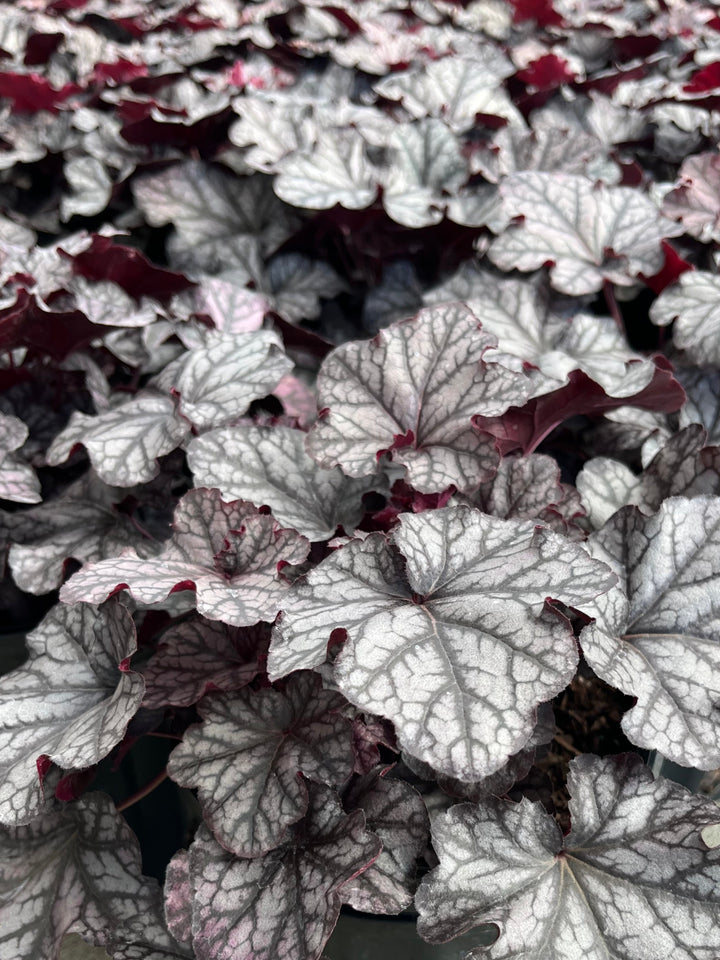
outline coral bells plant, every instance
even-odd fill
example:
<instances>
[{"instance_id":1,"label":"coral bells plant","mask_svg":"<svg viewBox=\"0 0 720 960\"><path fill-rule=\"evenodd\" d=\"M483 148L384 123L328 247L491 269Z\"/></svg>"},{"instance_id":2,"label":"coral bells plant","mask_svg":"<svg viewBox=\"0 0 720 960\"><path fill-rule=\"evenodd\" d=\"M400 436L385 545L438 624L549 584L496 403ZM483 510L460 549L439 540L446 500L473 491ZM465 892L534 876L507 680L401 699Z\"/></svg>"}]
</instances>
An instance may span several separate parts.
<instances>
[{"instance_id":1,"label":"coral bells plant","mask_svg":"<svg viewBox=\"0 0 720 960\"><path fill-rule=\"evenodd\" d=\"M720 15L710 2L523 0L261 0L22 0L0 3L0 589L4 631L0 683L0 960L352 960L332 933L339 919L377 914L410 918L427 944L454 942L471 960L717 960L720 955L720 462Z\"/></svg>"}]
</instances>

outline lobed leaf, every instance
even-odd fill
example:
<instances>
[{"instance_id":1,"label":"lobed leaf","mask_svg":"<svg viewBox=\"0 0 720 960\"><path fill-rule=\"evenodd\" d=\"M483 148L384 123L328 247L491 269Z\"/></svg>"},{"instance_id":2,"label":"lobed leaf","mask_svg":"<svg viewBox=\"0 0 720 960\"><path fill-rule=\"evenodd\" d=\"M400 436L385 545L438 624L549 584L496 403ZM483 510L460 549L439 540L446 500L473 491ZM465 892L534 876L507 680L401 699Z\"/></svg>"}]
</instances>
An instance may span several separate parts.
<instances>
[{"instance_id":1,"label":"lobed leaf","mask_svg":"<svg viewBox=\"0 0 720 960\"><path fill-rule=\"evenodd\" d=\"M49 760L68 771L81 770L99 762L119 743L142 700L144 685L141 675L127 669L127 661L136 648L134 625L126 609L116 602L97 608L84 604L75 607L55 606L26 638L30 657L25 664L0 677L0 822L13 826L29 822L48 806L42 785L42 772Z\"/></svg>"},{"instance_id":2,"label":"lobed leaf","mask_svg":"<svg viewBox=\"0 0 720 960\"><path fill-rule=\"evenodd\" d=\"M713 960L720 947L720 897L717 886L720 853L705 846L700 831L719 820L717 808L711 801L691 794L673 782L653 777L636 754L602 759L587 754L571 761L568 782L573 829L565 838L540 803L495 801L456 805L433 823L433 841L441 863L422 882L415 899L420 916L417 930L430 943L442 943L488 921L500 927L500 936L490 948L473 950L469 956L508 960L549 960L560 957L570 960L639 960L670 955L681 960Z\"/></svg>"},{"instance_id":3,"label":"lobed leaf","mask_svg":"<svg viewBox=\"0 0 720 960\"><path fill-rule=\"evenodd\" d=\"M0 959L5 960L35 960L40 957L59 960L65 934L76 933L89 943L106 946L114 960L171 960L188 956L168 934L161 917L160 892L155 881L141 875L140 849L133 833L115 809L109 796L93 792L72 803L53 802L41 816L24 826L0 827Z\"/></svg>"},{"instance_id":4,"label":"lobed leaf","mask_svg":"<svg viewBox=\"0 0 720 960\"><path fill-rule=\"evenodd\" d=\"M242 501L223 502L219 491L199 488L190 491L181 499L176 510L171 538L157 555L145 559L129 548L118 556L87 565L64 584L61 590L61 601L68 603L84 600L99 602L120 589L127 589L141 603L157 603L178 589L195 588L197 611L210 620L221 620L231 626L251 626L262 620L274 621L289 585L279 577L279 566L301 562L307 554L308 542L293 531L279 529L272 517L259 514L253 506Z\"/></svg>"},{"instance_id":5,"label":"lobed leaf","mask_svg":"<svg viewBox=\"0 0 720 960\"><path fill-rule=\"evenodd\" d=\"M305 433L278 425L271 427L237 426L211 431L191 440L188 449L188 463L197 485L217 487L224 497L246 499L259 506L268 505L280 524L291 527L310 540L320 541L331 538L340 524L349 530L353 530L365 511L360 498L365 493L383 486L379 475L356 478L347 478L340 468L323 469L305 453Z\"/></svg>"},{"instance_id":6,"label":"lobed leaf","mask_svg":"<svg viewBox=\"0 0 720 960\"><path fill-rule=\"evenodd\" d=\"M535 270L550 262L550 279L554 288L564 293L577 296L600 290L605 280L628 287L639 273L653 275L663 264L661 239L678 235L682 228L661 216L653 202L636 190L624 187L607 187L582 176L558 173L524 172L508 178L500 187L504 211L510 217L523 217L522 221L510 227L491 244L488 254L493 263L502 269Z\"/></svg>"},{"instance_id":7,"label":"lobed leaf","mask_svg":"<svg viewBox=\"0 0 720 960\"><path fill-rule=\"evenodd\" d=\"M480 413L490 417L504 412L512 404L522 404L529 394L530 380L522 371L513 372L498 364L485 364L482 356L496 341L482 329L476 316L463 304L455 303L424 309L414 318L391 325L370 341L354 341L337 348L325 360L318 375L318 402L323 411L308 437L307 451L323 468L338 465L350 476L359 477L374 472L379 453L391 451L393 460L405 468L409 482L421 492L436 492L453 484L463 491L490 477L497 466L494 444L472 427L471 417Z\"/></svg>"},{"instance_id":8,"label":"lobed leaf","mask_svg":"<svg viewBox=\"0 0 720 960\"><path fill-rule=\"evenodd\" d=\"M219 842L227 849L241 857L257 857L279 846L289 826L304 817L308 806L307 780L340 787L353 771L352 727L341 711L346 701L336 693L324 690L317 674L303 672L292 675L283 691L269 688L253 691L248 688L229 694L210 694L197 706L204 723L191 727L171 756L167 767L171 777L182 786L197 788L204 819Z\"/></svg>"},{"instance_id":9,"label":"lobed leaf","mask_svg":"<svg viewBox=\"0 0 720 960\"><path fill-rule=\"evenodd\" d=\"M578 607L614 583L608 569L590 559L582 547L531 523L492 518L468 506L454 506L416 514L402 514L389 543L377 533L351 542L324 560L291 589L273 633L268 663L271 678L323 663L334 626L348 636L332 667L337 688L358 707L393 721L401 747L444 774L464 780L478 780L493 773L528 741L535 725L535 707L562 690L574 674L578 657L565 621L542 613L545 599L551 597Z\"/></svg>"},{"instance_id":10,"label":"lobed leaf","mask_svg":"<svg viewBox=\"0 0 720 960\"><path fill-rule=\"evenodd\" d=\"M720 497L701 496L691 499L676 496L665 501L656 514L648 517L632 506L619 511L587 542L591 552L618 573L618 584L584 609L596 622L584 628L580 640L587 662L606 681L638 699L636 704L622 719L623 730L634 744L657 750L678 764L710 769L720 765L720 731L714 717L720 697L720 652L716 635L720 606Z\"/></svg>"},{"instance_id":11,"label":"lobed leaf","mask_svg":"<svg viewBox=\"0 0 720 960\"><path fill-rule=\"evenodd\" d=\"M309 808L306 818L292 829L292 836L279 848L255 859L239 859L221 848L204 827L200 829L190 849L190 874L193 890L192 917L193 945L199 960L318 960L339 915L343 884L368 867L378 856L381 846L380 840L366 829L361 810L345 815L331 790L324 786L308 784Z\"/></svg>"}]
</instances>

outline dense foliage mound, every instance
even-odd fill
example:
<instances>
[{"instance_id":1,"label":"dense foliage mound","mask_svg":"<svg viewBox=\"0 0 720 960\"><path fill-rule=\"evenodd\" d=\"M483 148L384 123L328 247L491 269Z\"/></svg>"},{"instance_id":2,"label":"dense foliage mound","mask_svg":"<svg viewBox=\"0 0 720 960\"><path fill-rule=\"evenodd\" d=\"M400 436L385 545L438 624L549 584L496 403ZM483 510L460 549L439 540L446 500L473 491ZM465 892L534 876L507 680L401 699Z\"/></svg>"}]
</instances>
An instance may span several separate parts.
<instances>
[{"instance_id":1,"label":"dense foliage mound","mask_svg":"<svg viewBox=\"0 0 720 960\"><path fill-rule=\"evenodd\" d=\"M720 849L711 773L699 794L652 774L645 761L713 771L720 765L720 19L711 0L331 0L18 0L0 5L0 551L5 632L26 635L26 660L0 677L0 960L80 958L84 940L114 960L320 960L343 904L368 913L417 912L419 935L434 944L470 933L471 956L504 960L716 960L720 954ZM150 824L137 813L160 796L161 816Z\"/></svg>"}]
</instances>

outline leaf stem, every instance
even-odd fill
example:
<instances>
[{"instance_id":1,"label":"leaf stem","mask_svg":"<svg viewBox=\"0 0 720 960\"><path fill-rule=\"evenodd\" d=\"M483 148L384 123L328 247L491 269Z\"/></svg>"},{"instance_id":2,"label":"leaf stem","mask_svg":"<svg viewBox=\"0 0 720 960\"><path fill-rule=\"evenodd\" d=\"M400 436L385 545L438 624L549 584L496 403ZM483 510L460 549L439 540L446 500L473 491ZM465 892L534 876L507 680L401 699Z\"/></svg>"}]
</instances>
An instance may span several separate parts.
<instances>
[{"instance_id":1,"label":"leaf stem","mask_svg":"<svg viewBox=\"0 0 720 960\"><path fill-rule=\"evenodd\" d=\"M621 333L625 334L624 322L615 296L612 282L606 279L603 282L603 291L608 309L616 324Z\"/></svg>"},{"instance_id":2,"label":"leaf stem","mask_svg":"<svg viewBox=\"0 0 720 960\"><path fill-rule=\"evenodd\" d=\"M581 756L582 752L574 746L561 734L556 731L554 739L557 743L565 749L577 756Z\"/></svg>"},{"instance_id":3,"label":"leaf stem","mask_svg":"<svg viewBox=\"0 0 720 960\"><path fill-rule=\"evenodd\" d=\"M148 795L160 785L168 776L167 769L163 769L160 773L124 801L116 806L117 812L121 813L141 800Z\"/></svg>"}]
</instances>

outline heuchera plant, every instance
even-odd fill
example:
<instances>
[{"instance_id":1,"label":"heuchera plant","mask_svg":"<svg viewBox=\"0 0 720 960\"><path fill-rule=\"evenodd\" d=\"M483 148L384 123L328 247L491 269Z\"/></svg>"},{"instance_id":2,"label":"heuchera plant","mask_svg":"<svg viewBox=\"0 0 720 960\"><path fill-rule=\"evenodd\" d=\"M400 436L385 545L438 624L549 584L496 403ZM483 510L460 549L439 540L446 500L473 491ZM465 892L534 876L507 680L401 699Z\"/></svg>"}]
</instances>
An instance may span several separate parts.
<instances>
[{"instance_id":1,"label":"heuchera plant","mask_svg":"<svg viewBox=\"0 0 720 960\"><path fill-rule=\"evenodd\" d=\"M0 960L79 960L88 948L111 960L319 960L343 909L417 918L418 935L434 945L462 936L475 960L718 960L720 951L720 811L715 802L720 746L720 16L711 0L331 0L17 0L0 4L0 554L4 632L25 637L25 662L8 660L0 684ZM697 794L650 772L659 759L708 772ZM161 797L151 826L137 813ZM152 844L168 834L159 864Z\"/></svg>"}]
</instances>

